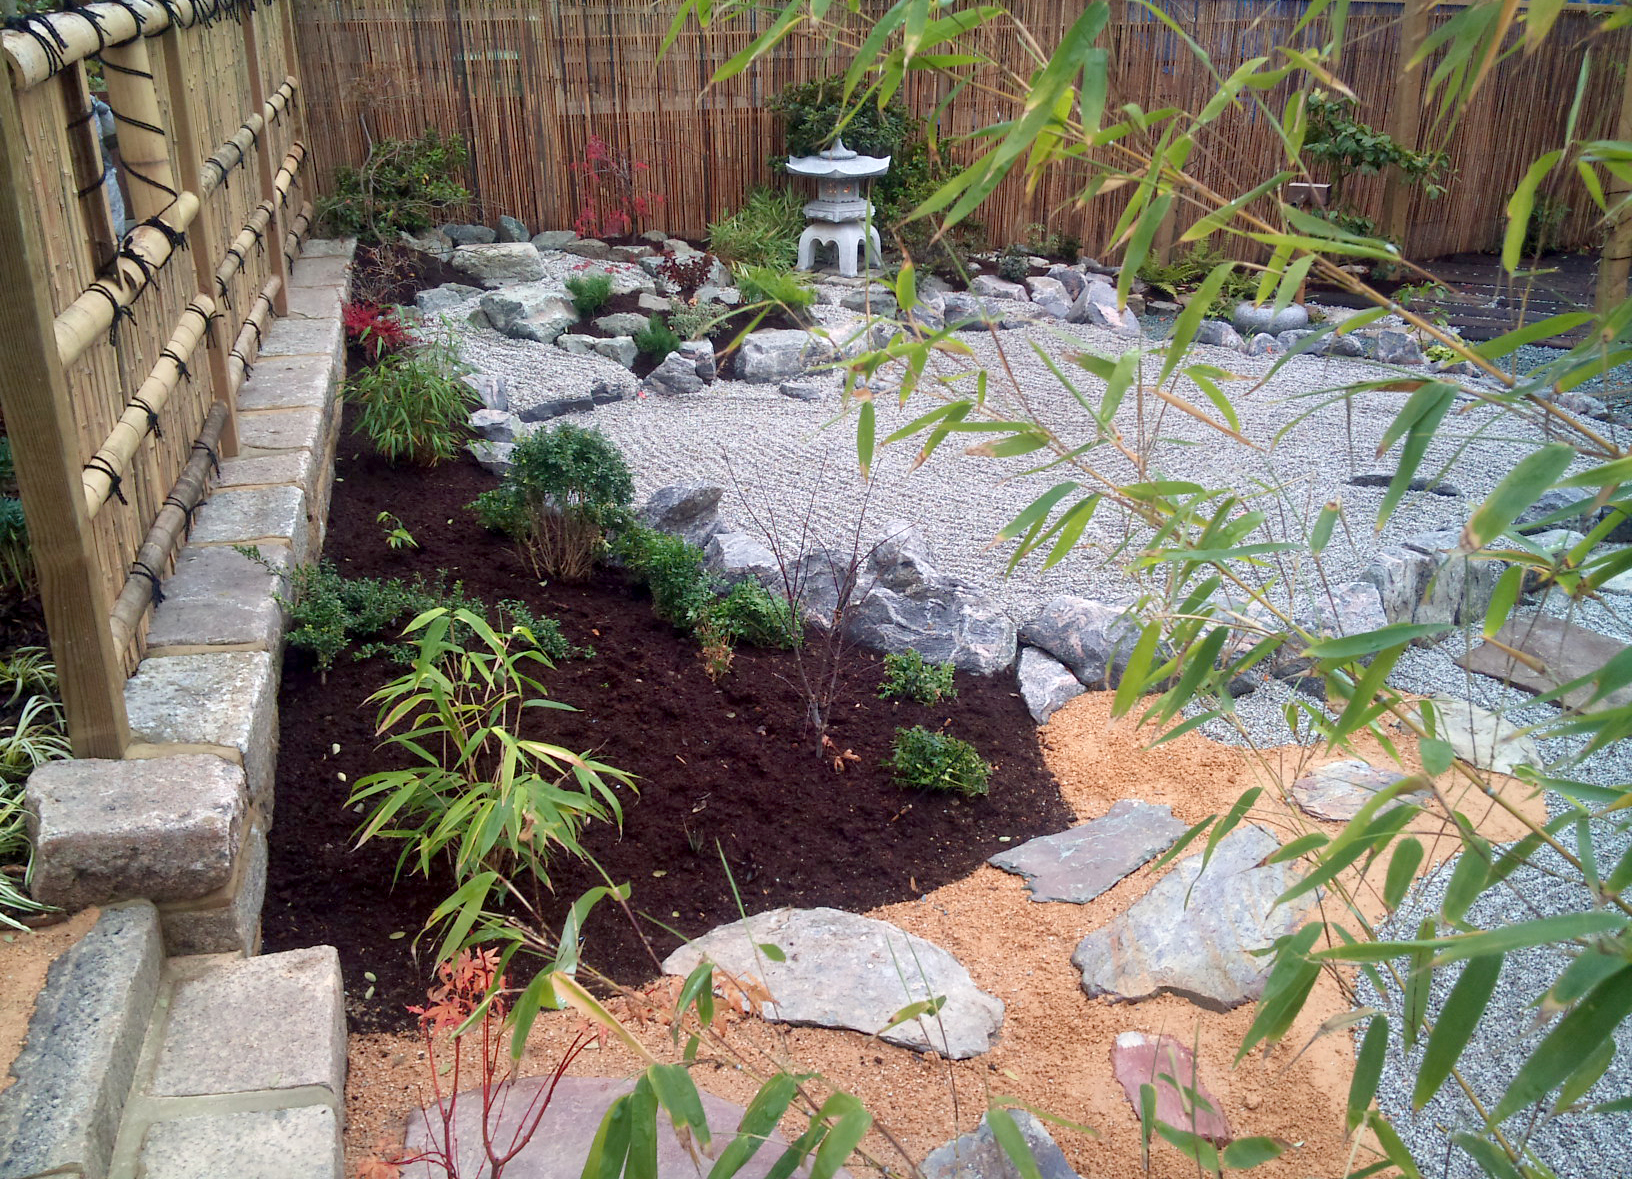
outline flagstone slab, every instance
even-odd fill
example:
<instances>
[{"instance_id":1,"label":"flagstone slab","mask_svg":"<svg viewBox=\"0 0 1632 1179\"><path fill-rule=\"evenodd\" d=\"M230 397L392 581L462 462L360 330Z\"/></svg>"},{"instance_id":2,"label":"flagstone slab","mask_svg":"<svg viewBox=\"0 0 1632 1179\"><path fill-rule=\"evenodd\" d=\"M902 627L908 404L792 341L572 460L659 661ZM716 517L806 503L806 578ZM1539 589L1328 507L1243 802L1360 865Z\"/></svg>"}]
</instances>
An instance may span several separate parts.
<instances>
[{"instance_id":1,"label":"flagstone slab","mask_svg":"<svg viewBox=\"0 0 1632 1179\"><path fill-rule=\"evenodd\" d=\"M1494 636L1495 642L1485 642L1455 659L1458 664L1467 670L1503 681L1524 691L1541 694L1582 677L1597 673L1606 663L1627 649L1627 644L1563 619L1537 615L1526 618L1511 618ZM1563 705L1577 712L1587 708L1595 689L1588 685L1563 694ZM1632 702L1632 688L1621 688L1589 707L1596 709L1613 708ZM1520 651L1540 661L1541 666L1534 667L1510 654L1503 646Z\"/></svg>"},{"instance_id":2,"label":"flagstone slab","mask_svg":"<svg viewBox=\"0 0 1632 1179\"><path fill-rule=\"evenodd\" d=\"M1021 1173L1007 1153L996 1140L990 1128L991 1114L983 1116L976 1130L938 1147L925 1158L920 1167L924 1179L1021 1179ZM1040 1179L1080 1179L1040 1119L1022 1108L1005 1111L1013 1119L1037 1166Z\"/></svg>"},{"instance_id":3,"label":"flagstone slab","mask_svg":"<svg viewBox=\"0 0 1632 1179\"><path fill-rule=\"evenodd\" d=\"M662 963L665 973L686 976L705 959L737 979L758 979L772 998L759 1004L761 1018L790 1024L852 1029L913 1050L934 1050L957 1060L986 1053L1003 1020L1003 1002L976 987L965 968L947 950L885 922L828 908L798 909L782 908L719 927L674 952ZM898 1012L914 1002L944 996L945 1004L934 1017L911 1020L887 1028ZM760 948L768 943L781 951L781 962Z\"/></svg>"},{"instance_id":4,"label":"flagstone slab","mask_svg":"<svg viewBox=\"0 0 1632 1179\"><path fill-rule=\"evenodd\" d=\"M1032 902L1058 901L1082 904L1093 900L1172 845L1187 828L1173 816L1170 807L1125 798L1116 802L1103 817L1060 833L1039 837L990 857L992 866L1026 877Z\"/></svg>"},{"instance_id":5,"label":"flagstone slab","mask_svg":"<svg viewBox=\"0 0 1632 1179\"><path fill-rule=\"evenodd\" d=\"M1456 756L1480 769L1510 775L1520 765L1538 766L1542 764L1539 749L1533 738L1495 713L1466 701L1451 697L1435 697L1430 699L1434 713L1433 732L1452 746Z\"/></svg>"},{"instance_id":6,"label":"flagstone slab","mask_svg":"<svg viewBox=\"0 0 1632 1179\"><path fill-rule=\"evenodd\" d=\"M1227 1118L1222 1112L1222 1103L1201 1083L1194 1056L1189 1048L1168 1035L1152 1037L1136 1031L1119 1033L1111 1053L1112 1069L1135 1113L1142 1118L1141 1088L1150 1083L1156 1092L1155 1119L1173 1127L1187 1130L1218 1145L1227 1144L1233 1137ZM1200 1098L1198 1103L1184 1091Z\"/></svg>"},{"instance_id":7,"label":"flagstone slab","mask_svg":"<svg viewBox=\"0 0 1632 1179\"><path fill-rule=\"evenodd\" d=\"M1300 809L1317 819L1340 822L1351 820L1378 793L1406 776L1397 769L1377 768L1360 759L1346 759L1318 767L1295 781L1291 789L1294 800ZM1419 790L1397 796L1383 807L1383 811L1408 803L1422 806L1431 796L1428 790Z\"/></svg>"}]
</instances>

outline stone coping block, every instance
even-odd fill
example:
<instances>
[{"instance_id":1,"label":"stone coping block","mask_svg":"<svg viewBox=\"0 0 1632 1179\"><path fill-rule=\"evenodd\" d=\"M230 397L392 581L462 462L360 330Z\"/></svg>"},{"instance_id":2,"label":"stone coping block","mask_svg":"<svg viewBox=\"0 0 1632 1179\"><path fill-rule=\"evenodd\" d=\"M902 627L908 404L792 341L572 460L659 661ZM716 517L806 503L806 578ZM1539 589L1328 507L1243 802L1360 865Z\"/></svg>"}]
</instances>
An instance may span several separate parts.
<instances>
[{"instance_id":1,"label":"stone coping block","mask_svg":"<svg viewBox=\"0 0 1632 1179\"><path fill-rule=\"evenodd\" d=\"M163 901L197 899L228 885L243 841L247 803L243 767L215 755L189 754L135 761L80 759L43 764L30 775L25 793L37 847L33 893L38 900L70 910L135 898Z\"/></svg>"},{"instance_id":2,"label":"stone coping block","mask_svg":"<svg viewBox=\"0 0 1632 1179\"><path fill-rule=\"evenodd\" d=\"M273 544L260 546L262 564L227 546L188 545L180 552L174 572L163 583L164 600L155 608L146 640L149 653L163 649L232 646L279 650L286 625L286 613L278 598L288 592L287 575L291 560L288 546Z\"/></svg>"},{"instance_id":3,"label":"stone coping block","mask_svg":"<svg viewBox=\"0 0 1632 1179\"><path fill-rule=\"evenodd\" d=\"M263 454L240 455L223 461L215 483L216 490L228 488L285 484L300 486L311 496L314 486L314 460L311 450L300 449ZM240 419L242 424L259 419Z\"/></svg>"},{"instance_id":4,"label":"stone coping block","mask_svg":"<svg viewBox=\"0 0 1632 1179\"><path fill-rule=\"evenodd\" d=\"M291 286L287 292L287 314L292 317L321 319L341 317L344 292L338 285Z\"/></svg>"},{"instance_id":5,"label":"stone coping block","mask_svg":"<svg viewBox=\"0 0 1632 1179\"><path fill-rule=\"evenodd\" d=\"M166 952L172 956L227 953L256 954L260 946L260 919L267 883L269 856L267 840L259 826L252 826L245 841L235 874L210 906L202 906L195 903L160 904L160 914Z\"/></svg>"},{"instance_id":6,"label":"stone coping block","mask_svg":"<svg viewBox=\"0 0 1632 1179\"><path fill-rule=\"evenodd\" d=\"M151 903L138 902L105 910L89 933L52 964L30 1020L27 1040L11 1069L16 1081L0 1094L0 1178L17 1179L47 1174L106 1179L126 1097L131 1089L148 1024L160 989L162 954L158 916Z\"/></svg>"},{"instance_id":7,"label":"stone coping block","mask_svg":"<svg viewBox=\"0 0 1632 1179\"><path fill-rule=\"evenodd\" d=\"M281 451L299 449L320 449L324 446L325 429L324 412L316 409L307 408L272 412L258 412L239 415L239 440L243 448L261 451Z\"/></svg>"},{"instance_id":8,"label":"stone coping block","mask_svg":"<svg viewBox=\"0 0 1632 1179\"><path fill-rule=\"evenodd\" d=\"M286 540L290 545L292 559L297 564L304 563L308 556L310 531L304 492L301 488L281 485L271 487L217 491L197 510L190 540L191 545L244 545Z\"/></svg>"},{"instance_id":9,"label":"stone coping block","mask_svg":"<svg viewBox=\"0 0 1632 1179\"><path fill-rule=\"evenodd\" d=\"M253 374L240 389L238 397L239 408L244 411L296 408L326 408L332 396L337 372L327 356L266 356L256 362Z\"/></svg>"},{"instance_id":10,"label":"stone coping block","mask_svg":"<svg viewBox=\"0 0 1632 1179\"><path fill-rule=\"evenodd\" d=\"M294 1108L212 1114L159 1121L147 1128L136 1171L146 1179L324 1179L340 1179L344 1171L341 1126L334 1110L320 1104Z\"/></svg>"},{"instance_id":11,"label":"stone coping block","mask_svg":"<svg viewBox=\"0 0 1632 1179\"><path fill-rule=\"evenodd\" d=\"M338 364L343 358L344 339L341 321L337 318L326 319L285 318L277 320L267 328L258 352L257 364L264 358L312 355L328 358Z\"/></svg>"},{"instance_id":12,"label":"stone coping block","mask_svg":"<svg viewBox=\"0 0 1632 1179\"><path fill-rule=\"evenodd\" d=\"M337 257L350 262L354 255L357 243L356 238L326 238L310 237L302 244L299 258L296 264L296 272L299 273L302 264L314 259Z\"/></svg>"},{"instance_id":13,"label":"stone coping block","mask_svg":"<svg viewBox=\"0 0 1632 1179\"><path fill-rule=\"evenodd\" d=\"M272 653L261 651L165 656L144 659L126 685L125 700L134 742L155 746L183 745L235 751L244 769L250 800L264 815L269 814L276 758L278 661ZM180 752L164 749L136 751L135 756Z\"/></svg>"},{"instance_id":14,"label":"stone coping block","mask_svg":"<svg viewBox=\"0 0 1632 1179\"><path fill-rule=\"evenodd\" d=\"M339 958L333 946L318 946L229 962L197 977L176 980L168 1017L146 1095L153 1098L274 1092L308 1086L326 1088L336 1106L343 1100L347 1045Z\"/></svg>"}]
</instances>

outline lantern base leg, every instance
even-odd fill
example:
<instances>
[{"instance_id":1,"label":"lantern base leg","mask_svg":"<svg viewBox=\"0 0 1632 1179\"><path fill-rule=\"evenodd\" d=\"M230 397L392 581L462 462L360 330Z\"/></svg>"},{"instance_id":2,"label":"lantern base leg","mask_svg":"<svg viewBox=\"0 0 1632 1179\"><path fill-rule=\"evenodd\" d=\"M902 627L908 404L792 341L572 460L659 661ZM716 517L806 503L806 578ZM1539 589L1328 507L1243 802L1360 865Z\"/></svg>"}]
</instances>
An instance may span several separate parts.
<instances>
[{"instance_id":1,"label":"lantern base leg","mask_svg":"<svg viewBox=\"0 0 1632 1179\"><path fill-rule=\"evenodd\" d=\"M836 250L840 274L846 277L856 277L860 268L864 249L868 265L878 266L882 264L880 241L877 231L859 222L813 223L802 234L799 243L796 269L803 271L814 270L814 247L818 242L834 244Z\"/></svg>"}]
</instances>

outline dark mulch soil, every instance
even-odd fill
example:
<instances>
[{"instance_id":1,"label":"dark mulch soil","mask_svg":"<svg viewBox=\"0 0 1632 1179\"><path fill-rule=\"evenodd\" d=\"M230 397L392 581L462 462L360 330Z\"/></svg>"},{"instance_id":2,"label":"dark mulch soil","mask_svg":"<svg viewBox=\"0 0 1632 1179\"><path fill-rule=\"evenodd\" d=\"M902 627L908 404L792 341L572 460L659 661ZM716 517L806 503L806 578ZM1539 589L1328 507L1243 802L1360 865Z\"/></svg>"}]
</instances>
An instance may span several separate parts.
<instances>
[{"instance_id":1,"label":"dark mulch soil","mask_svg":"<svg viewBox=\"0 0 1632 1179\"><path fill-rule=\"evenodd\" d=\"M354 301L373 303L381 306L412 305L418 292L449 283L468 283L469 279L438 258L406 247L394 245L359 245L356 252L351 296Z\"/></svg>"},{"instance_id":2,"label":"dark mulch soil","mask_svg":"<svg viewBox=\"0 0 1632 1179\"><path fill-rule=\"evenodd\" d=\"M937 708L878 700L879 659L860 651L847 664L832 738L861 758L840 773L815 755L789 653L743 650L719 686L707 679L696 646L653 617L648 599L611 571L584 585L540 585L510 545L477 529L463 506L493 481L470 462L422 472L387 467L349 433L343 441L327 544L327 556L350 575L393 576L444 569L483 601L518 598L560 620L570 639L597 649L595 658L566 663L548 676L550 691L580 712L543 712L549 739L639 774L640 793L628 798L622 833L609 824L590 829L586 843L612 878L634 885L633 908L652 917L643 930L660 957L678 942L655 921L695 935L737 915L715 843L722 849L749 909L829 904L855 911L915 896L968 873L1005 843L1061 829L1072 819L1041 759L1033 728L1011 678L958 677L958 699ZM359 1028L400 1026L403 1005L423 998L424 972L410 957L414 936L449 887L447 880L393 879L396 847L383 842L352 848L360 817L344 808L349 783L395 762L375 749L368 695L400 670L381 660L339 663L322 682L301 652L285 657L277 802L263 930L268 951L321 943L338 945ZM881 767L897 725L948 725L996 764L990 796L973 802L902 791ZM636 932L619 912L604 907L587 926L588 957L620 982L639 983L657 973ZM589 867L560 860L547 919L557 928L570 900L601 881ZM387 549L375 517L383 509L397 515L422 547L406 554ZM373 998L363 1002L365 971L375 976Z\"/></svg>"}]
</instances>

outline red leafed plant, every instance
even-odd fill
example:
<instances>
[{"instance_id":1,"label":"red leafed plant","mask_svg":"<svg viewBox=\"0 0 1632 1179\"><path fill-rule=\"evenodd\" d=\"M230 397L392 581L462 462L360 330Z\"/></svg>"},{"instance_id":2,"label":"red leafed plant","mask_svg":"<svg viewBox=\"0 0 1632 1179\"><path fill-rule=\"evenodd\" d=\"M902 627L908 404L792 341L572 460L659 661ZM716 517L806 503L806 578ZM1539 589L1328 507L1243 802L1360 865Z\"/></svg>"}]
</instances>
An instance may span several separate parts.
<instances>
[{"instance_id":1,"label":"red leafed plant","mask_svg":"<svg viewBox=\"0 0 1632 1179\"><path fill-rule=\"evenodd\" d=\"M603 138L592 134L586 145L584 159L572 163L571 168L582 180L582 200L573 230L583 237L619 237L638 233L645 218L652 216L664 205L664 195L649 191L644 174L650 171L648 164L615 154Z\"/></svg>"},{"instance_id":2,"label":"red leafed plant","mask_svg":"<svg viewBox=\"0 0 1632 1179\"><path fill-rule=\"evenodd\" d=\"M673 284L685 295L691 295L708 280L716 260L711 253L703 252L680 256L671 251L665 251L659 267L659 275Z\"/></svg>"},{"instance_id":3,"label":"red leafed plant","mask_svg":"<svg viewBox=\"0 0 1632 1179\"><path fill-rule=\"evenodd\" d=\"M386 1160L366 1159L359 1174L364 1179L395 1179L402 1167L422 1163L451 1179L461 1179L457 1113L461 1101L476 1098L481 1104L482 1161L475 1173L485 1179L501 1179L505 1169L535 1135L562 1076L591 1040L583 1034L574 1039L541 1086L535 1091L508 1132L503 1131L510 1091L517 1079L518 1058L510 1054L506 1018L506 979L499 972L499 952L491 949L466 950L438 966L439 983L429 989L427 1005L407 1009L417 1015L424 1040L433 1100L421 1110L428 1145L418 1154ZM469 1094L461 1089L467 1080L475 1081Z\"/></svg>"},{"instance_id":4,"label":"red leafed plant","mask_svg":"<svg viewBox=\"0 0 1632 1179\"><path fill-rule=\"evenodd\" d=\"M342 314L343 324L349 343L357 344L371 361L376 361L386 354L403 350L413 342L405 325L398 319L398 309L394 307L382 307L376 304L352 302L344 305Z\"/></svg>"}]
</instances>

